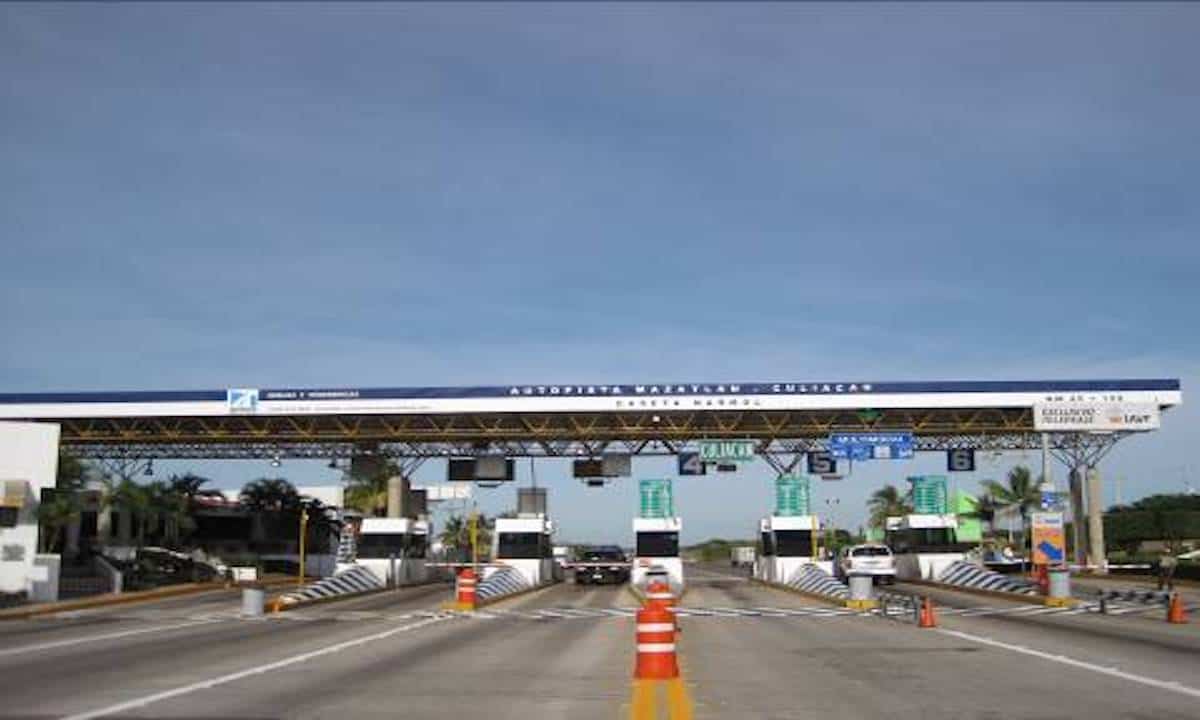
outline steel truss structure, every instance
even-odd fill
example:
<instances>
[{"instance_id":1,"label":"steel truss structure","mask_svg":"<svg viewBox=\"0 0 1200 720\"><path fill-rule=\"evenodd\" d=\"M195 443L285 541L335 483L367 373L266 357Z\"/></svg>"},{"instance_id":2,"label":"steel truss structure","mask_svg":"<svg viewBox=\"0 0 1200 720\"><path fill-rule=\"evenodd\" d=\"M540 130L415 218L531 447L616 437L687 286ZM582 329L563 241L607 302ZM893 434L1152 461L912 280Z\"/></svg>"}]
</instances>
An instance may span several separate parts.
<instances>
[{"instance_id":1,"label":"steel truss structure","mask_svg":"<svg viewBox=\"0 0 1200 720\"><path fill-rule=\"evenodd\" d=\"M103 459L341 459L374 454L397 458L420 458L501 455L512 457L592 457L609 451L645 455L672 455L704 439L757 439L759 452L777 469L790 469L802 453L825 450L830 432L912 430L918 452L968 448L984 450L1035 450L1041 447L1041 434L1034 431L1032 412L1027 408L970 408L966 409L886 409L865 414L854 410L785 411L713 410L646 412L485 413L430 415L240 415L208 417L60 418L63 451L76 456ZM1097 453L1096 459L1123 435L1051 434L1051 447L1059 456Z\"/></svg>"}]
</instances>

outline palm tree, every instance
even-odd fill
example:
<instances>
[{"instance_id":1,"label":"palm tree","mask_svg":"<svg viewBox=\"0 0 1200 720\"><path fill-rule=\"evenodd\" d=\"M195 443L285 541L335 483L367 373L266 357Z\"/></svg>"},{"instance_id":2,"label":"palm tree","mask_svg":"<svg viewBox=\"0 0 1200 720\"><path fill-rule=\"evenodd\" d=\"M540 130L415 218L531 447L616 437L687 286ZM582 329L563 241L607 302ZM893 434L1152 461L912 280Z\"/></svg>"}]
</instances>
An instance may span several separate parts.
<instances>
[{"instance_id":1,"label":"palm tree","mask_svg":"<svg viewBox=\"0 0 1200 720\"><path fill-rule=\"evenodd\" d=\"M135 523L136 533L135 541L138 549L144 545L146 524L151 508L151 500L150 495L146 488L127 477L116 480L110 477L105 477L103 481L105 488L105 496L112 507L120 512L127 512Z\"/></svg>"},{"instance_id":2,"label":"palm tree","mask_svg":"<svg viewBox=\"0 0 1200 720\"><path fill-rule=\"evenodd\" d=\"M195 526L188 496L178 488L174 482L155 481L143 487L143 491L146 495L147 514L141 520L139 535L144 538L148 521L154 521L159 529L163 543L169 547L177 545L181 535L190 532Z\"/></svg>"},{"instance_id":3,"label":"palm tree","mask_svg":"<svg viewBox=\"0 0 1200 720\"><path fill-rule=\"evenodd\" d=\"M238 499L242 506L251 512L253 520L252 541L263 541L267 533L267 515L271 514L275 520L273 525L276 530L284 524L289 524L282 514L288 511L298 511L300 506L300 497L294 486L284 478L260 478L244 485Z\"/></svg>"},{"instance_id":4,"label":"palm tree","mask_svg":"<svg viewBox=\"0 0 1200 720\"><path fill-rule=\"evenodd\" d=\"M40 503L38 510L39 524L42 530L41 545L43 552L53 552L59 549L62 532L81 515L83 508L82 494L92 470L88 464L72 456L59 453L55 488L47 501Z\"/></svg>"},{"instance_id":5,"label":"palm tree","mask_svg":"<svg viewBox=\"0 0 1200 720\"><path fill-rule=\"evenodd\" d=\"M341 531L342 523L336 517L336 513L331 512L335 508L327 507L320 499L304 496L301 500L301 508L307 515L306 543L314 553L323 553L331 550L336 551L336 542Z\"/></svg>"},{"instance_id":6,"label":"palm tree","mask_svg":"<svg viewBox=\"0 0 1200 720\"><path fill-rule=\"evenodd\" d=\"M198 526L196 519L200 498L225 500L225 496L220 490L203 487L212 481L207 478L189 472L182 475L173 475L167 480L170 493L176 497L181 508L173 505L169 509L168 515L174 519L168 533L168 542L173 541L178 542L182 539L190 536Z\"/></svg>"},{"instance_id":7,"label":"palm tree","mask_svg":"<svg viewBox=\"0 0 1200 720\"><path fill-rule=\"evenodd\" d=\"M973 499L973 510L957 514L962 517L977 519L984 523L988 530L988 535L994 535L995 531L995 517L996 513L1000 508L994 496L986 491Z\"/></svg>"},{"instance_id":8,"label":"palm tree","mask_svg":"<svg viewBox=\"0 0 1200 720\"><path fill-rule=\"evenodd\" d=\"M60 453L58 461L56 480L56 489L65 490L81 491L93 474L93 468L88 463L73 456Z\"/></svg>"},{"instance_id":9,"label":"palm tree","mask_svg":"<svg viewBox=\"0 0 1200 720\"><path fill-rule=\"evenodd\" d=\"M284 478L260 478L246 484L242 489L239 498L240 503L248 509L255 512L272 511L281 512L285 510L298 508L300 504L300 497L294 486Z\"/></svg>"},{"instance_id":10,"label":"palm tree","mask_svg":"<svg viewBox=\"0 0 1200 720\"><path fill-rule=\"evenodd\" d=\"M469 519L461 515L453 515L447 519L438 537L448 552L457 553L460 558L469 559L471 554L470 533ZM480 513L477 518L477 542L481 556L488 554L491 543L491 529L493 522L484 515Z\"/></svg>"},{"instance_id":11,"label":"palm tree","mask_svg":"<svg viewBox=\"0 0 1200 720\"><path fill-rule=\"evenodd\" d=\"M38 516L41 529L41 552L52 553L59 549L62 532L68 526L81 514L81 503L78 495L65 492L55 492L52 496L38 506Z\"/></svg>"},{"instance_id":12,"label":"palm tree","mask_svg":"<svg viewBox=\"0 0 1200 720\"><path fill-rule=\"evenodd\" d=\"M888 517L907 515L912 513L911 492L902 493L895 485L887 484L872 494L868 500L869 523L872 527L881 528L886 528L886 521Z\"/></svg>"},{"instance_id":13,"label":"palm tree","mask_svg":"<svg viewBox=\"0 0 1200 720\"><path fill-rule=\"evenodd\" d=\"M189 513L194 511L197 499L202 498L223 499L224 495L220 490L202 487L212 481L209 479L190 472L180 476L172 475L168 480L169 486L174 493L185 499Z\"/></svg>"},{"instance_id":14,"label":"palm tree","mask_svg":"<svg viewBox=\"0 0 1200 720\"><path fill-rule=\"evenodd\" d=\"M391 478L401 474L400 468L390 459L377 466L367 465L357 469L352 465L350 470L346 472L343 479L346 485L345 502L347 506L358 510L366 515L381 517L385 516L387 512L389 482Z\"/></svg>"},{"instance_id":15,"label":"palm tree","mask_svg":"<svg viewBox=\"0 0 1200 720\"><path fill-rule=\"evenodd\" d=\"M986 494L992 498L996 509L1015 510L1021 518L1022 547L1024 547L1028 522L1031 512L1040 505L1040 482L1035 482L1029 468L1020 465L1012 467L1006 476L1006 484L991 480L986 480L982 483Z\"/></svg>"}]
</instances>

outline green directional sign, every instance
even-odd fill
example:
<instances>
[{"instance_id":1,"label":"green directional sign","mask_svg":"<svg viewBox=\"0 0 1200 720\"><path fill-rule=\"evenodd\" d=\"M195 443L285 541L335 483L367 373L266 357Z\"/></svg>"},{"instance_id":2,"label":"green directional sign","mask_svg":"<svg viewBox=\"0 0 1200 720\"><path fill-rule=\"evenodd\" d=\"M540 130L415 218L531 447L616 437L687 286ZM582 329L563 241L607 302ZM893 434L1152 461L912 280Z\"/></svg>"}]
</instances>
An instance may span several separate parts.
<instances>
[{"instance_id":1,"label":"green directional sign","mask_svg":"<svg viewBox=\"0 0 1200 720\"><path fill-rule=\"evenodd\" d=\"M700 458L702 462L724 463L735 462L746 462L754 460L755 456L756 440L700 440L699 445Z\"/></svg>"},{"instance_id":2,"label":"green directional sign","mask_svg":"<svg viewBox=\"0 0 1200 720\"><path fill-rule=\"evenodd\" d=\"M932 514L939 515L948 513L947 480L945 476L935 475L917 476L907 478L912 485L913 506L915 514Z\"/></svg>"},{"instance_id":3,"label":"green directional sign","mask_svg":"<svg viewBox=\"0 0 1200 720\"><path fill-rule=\"evenodd\" d=\"M808 476L782 475L776 479L776 497L775 516L802 516L810 514L810 484Z\"/></svg>"},{"instance_id":4,"label":"green directional sign","mask_svg":"<svg viewBox=\"0 0 1200 720\"><path fill-rule=\"evenodd\" d=\"M643 518L661 518L674 517L672 486L671 479L641 479L639 483L639 516Z\"/></svg>"}]
</instances>

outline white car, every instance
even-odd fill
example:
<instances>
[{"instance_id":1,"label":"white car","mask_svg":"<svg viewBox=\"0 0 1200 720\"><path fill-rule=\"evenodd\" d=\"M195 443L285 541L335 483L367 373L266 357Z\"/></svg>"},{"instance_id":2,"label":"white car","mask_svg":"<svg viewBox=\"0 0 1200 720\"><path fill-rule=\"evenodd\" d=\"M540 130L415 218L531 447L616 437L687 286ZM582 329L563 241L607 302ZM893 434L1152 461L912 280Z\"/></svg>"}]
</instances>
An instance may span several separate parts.
<instances>
[{"instance_id":1,"label":"white car","mask_svg":"<svg viewBox=\"0 0 1200 720\"><path fill-rule=\"evenodd\" d=\"M890 583L895 582L896 572L894 558L890 549L886 545L870 543L845 547L839 554L835 569L836 574L843 579L853 575L869 575L879 582Z\"/></svg>"}]
</instances>

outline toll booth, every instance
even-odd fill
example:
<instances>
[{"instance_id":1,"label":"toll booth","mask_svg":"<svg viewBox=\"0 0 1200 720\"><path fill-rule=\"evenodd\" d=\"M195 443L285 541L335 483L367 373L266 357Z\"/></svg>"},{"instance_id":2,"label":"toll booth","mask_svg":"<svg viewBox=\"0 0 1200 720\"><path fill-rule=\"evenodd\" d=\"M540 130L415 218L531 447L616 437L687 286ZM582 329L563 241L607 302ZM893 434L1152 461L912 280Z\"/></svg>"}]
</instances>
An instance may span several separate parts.
<instances>
[{"instance_id":1,"label":"toll booth","mask_svg":"<svg viewBox=\"0 0 1200 720\"><path fill-rule=\"evenodd\" d=\"M759 553L754 566L754 578L764 582L774 582L775 553L774 540L771 530L771 522L769 516L759 520Z\"/></svg>"},{"instance_id":2,"label":"toll booth","mask_svg":"<svg viewBox=\"0 0 1200 720\"><path fill-rule=\"evenodd\" d=\"M427 521L415 520L408 518L363 518L355 544L356 555L355 564L366 567L387 585L410 585L427 582L426 558L428 547L429 525Z\"/></svg>"},{"instance_id":3,"label":"toll booth","mask_svg":"<svg viewBox=\"0 0 1200 720\"><path fill-rule=\"evenodd\" d=\"M956 538L957 518L954 514L913 514L888 519L886 540L894 555L897 577L901 579L913 579L934 580L952 563L964 560L973 543L960 543Z\"/></svg>"},{"instance_id":4,"label":"toll booth","mask_svg":"<svg viewBox=\"0 0 1200 720\"><path fill-rule=\"evenodd\" d=\"M561 580L563 573L554 558L552 540L553 524L544 514L532 513L514 518L497 518L495 522L493 545L493 560L497 566L507 566L518 572L533 586ZM485 570L485 578L500 568L492 566Z\"/></svg>"},{"instance_id":5,"label":"toll booth","mask_svg":"<svg viewBox=\"0 0 1200 720\"><path fill-rule=\"evenodd\" d=\"M684 586L683 568L679 548L679 536L682 524L680 517L636 517L632 523L635 537L635 550L631 572L631 581L634 586L644 586L647 573L653 569L660 568L666 572L673 590L680 593Z\"/></svg>"},{"instance_id":6,"label":"toll booth","mask_svg":"<svg viewBox=\"0 0 1200 720\"><path fill-rule=\"evenodd\" d=\"M832 573L832 562L819 560L821 529L819 518L815 515L802 515L782 516L774 515L764 519L765 532L770 538L774 556L768 564L769 582L787 583L803 565L816 565L828 573Z\"/></svg>"}]
</instances>

